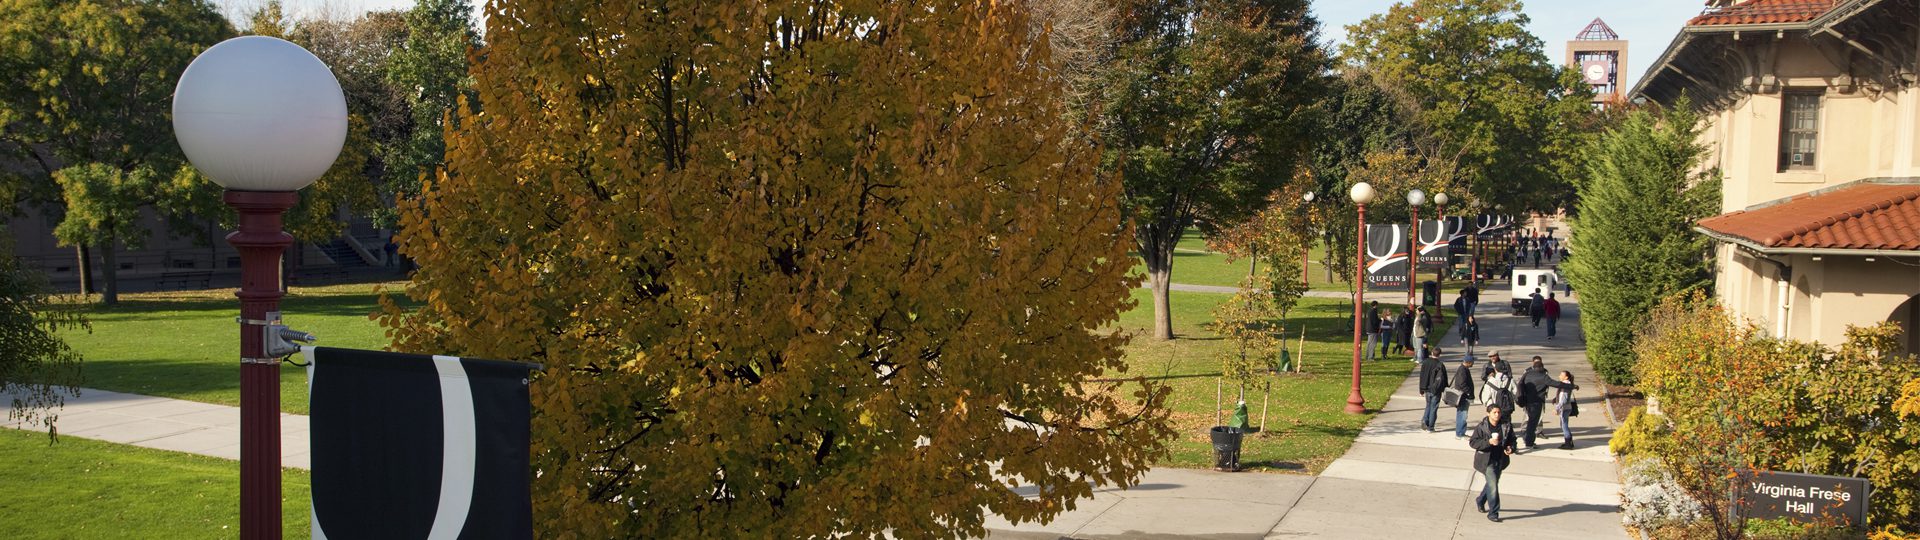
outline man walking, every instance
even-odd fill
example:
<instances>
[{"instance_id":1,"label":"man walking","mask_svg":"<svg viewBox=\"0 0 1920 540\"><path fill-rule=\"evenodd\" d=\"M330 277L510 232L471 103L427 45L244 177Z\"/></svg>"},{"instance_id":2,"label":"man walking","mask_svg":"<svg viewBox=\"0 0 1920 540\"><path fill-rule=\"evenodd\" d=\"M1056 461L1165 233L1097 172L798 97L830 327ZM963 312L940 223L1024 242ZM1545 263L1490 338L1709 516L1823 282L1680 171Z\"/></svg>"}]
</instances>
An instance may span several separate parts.
<instances>
[{"instance_id":1,"label":"man walking","mask_svg":"<svg viewBox=\"0 0 1920 540\"><path fill-rule=\"evenodd\" d=\"M1428 335L1432 325L1431 319L1425 311L1424 305L1417 308L1417 315L1412 330L1413 348L1415 352L1414 362L1418 362L1420 357L1424 355Z\"/></svg>"},{"instance_id":2,"label":"man walking","mask_svg":"<svg viewBox=\"0 0 1920 540\"><path fill-rule=\"evenodd\" d=\"M1560 317L1561 313L1560 305L1555 298L1554 293L1549 293L1545 301L1543 307L1543 312L1547 322L1547 339L1551 340L1555 337L1557 329L1557 321Z\"/></svg>"},{"instance_id":3,"label":"man walking","mask_svg":"<svg viewBox=\"0 0 1920 540\"><path fill-rule=\"evenodd\" d=\"M1535 288L1532 294L1529 295L1529 311L1533 328L1538 328L1544 313L1544 298L1541 293L1541 289Z\"/></svg>"},{"instance_id":4,"label":"man walking","mask_svg":"<svg viewBox=\"0 0 1920 540\"><path fill-rule=\"evenodd\" d=\"M1545 369L1540 356L1534 356L1529 368L1520 377L1517 403L1527 414L1522 437L1529 451L1536 448L1536 439L1547 395L1549 389L1555 386L1551 378Z\"/></svg>"},{"instance_id":5,"label":"man walking","mask_svg":"<svg viewBox=\"0 0 1920 540\"><path fill-rule=\"evenodd\" d=\"M1475 500L1477 509L1486 513L1487 519L1496 523L1502 521L1500 517L1499 478L1509 465L1514 449L1513 428L1507 420L1505 412L1495 406L1489 405L1486 409L1486 417L1475 429L1469 440L1470 445L1475 451L1474 468L1485 476L1486 481L1480 494Z\"/></svg>"},{"instance_id":6,"label":"man walking","mask_svg":"<svg viewBox=\"0 0 1920 540\"><path fill-rule=\"evenodd\" d=\"M1459 391L1460 395L1456 404L1455 427L1454 431L1456 439L1464 438L1467 433L1467 415L1468 409L1473 402L1474 388L1472 370L1474 361L1471 355L1467 355L1452 377L1451 387Z\"/></svg>"},{"instance_id":7,"label":"man walking","mask_svg":"<svg viewBox=\"0 0 1920 540\"><path fill-rule=\"evenodd\" d=\"M1412 306L1408 306L1402 313L1395 322L1398 345L1403 354L1413 354L1413 341L1414 313Z\"/></svg>"},{"instance_id":8,"label":"man walking","mask_svg":"<svg viewBox=\"0 0 1920 540\"><path fill-rule=\"evenodd\" d=\"M1363 330L1366 336L1365 349L1365 360L1373 360L1376 356L1375 352L1378 347L1381 336L1381 320L1377 300L1370 303L1363 322Z\"/></svg>"},{"instance_id":9,"label":"man walking","mask_svg":"<svg viewBox=\"0 0 1920 540\"><path fill-rule=\"evenodd\" d=\"M1425 399L1425 407L1420 426L1430 433L1435 430L1437 411L1441 396L1448 386L1447 372L1443 363L1437 358L1439 354L1437 350L1432 354L1426 354L1420 362L1419 388Z\"/></svg>"}]
</instances>

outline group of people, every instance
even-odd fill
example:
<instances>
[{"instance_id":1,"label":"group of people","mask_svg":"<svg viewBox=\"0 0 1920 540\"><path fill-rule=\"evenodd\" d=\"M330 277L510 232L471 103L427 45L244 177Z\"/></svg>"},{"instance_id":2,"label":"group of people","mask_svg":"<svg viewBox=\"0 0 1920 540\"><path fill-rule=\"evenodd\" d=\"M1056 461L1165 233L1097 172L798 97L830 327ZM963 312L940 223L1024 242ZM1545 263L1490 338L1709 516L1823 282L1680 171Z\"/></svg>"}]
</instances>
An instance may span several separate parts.
<instances>
[{"instance_id":1,"label":"group of people","mask_svg":"<svg viewBox=\"0 0 1920 540\"><path fill-rule=\"evenodd\" d=\"M1491 354L1484 369L1476 375L1472 355L1465 356L1450 376L1437 352L1422 359L1419 377L1419 388L1426 401L1420 426L1430 432L1437 431L1438 407L1444 403L1455 408L1454 433L1456 439L1463 439L1476 451L1474 469L1485 476L1486 482L1476 501L1477 508L1493 522L1500 522L1499 479L1522 443L1527 450L1536 450L1542 417L1549 404L1559 417L1563 442L1557 448L1574 449L1570 420L1580 412L1572 394L1579 386L1573 383L1572 373L1563 370L1555 377L1549 375L1540 356L1532 356L1530 367L1516 379L1498 351ZM1468 410L1478 404L1486 415L1468 431ZM1516 408L1527 413L1526 421L1519 427L1514 426Z\"/></svg>"},{"instance_id":2,"label":"group of people","mask_svg":"<svg viewBox=\"0 0 1920 540\"><path fill-rule=\"evenodd\" d=\"M1517 259L1524 260L1531 256L1533 268L1540 268L1543 261L1551 262L1557 258L1563 262L1569 253L1558 238L1548 235L1542 235L1538 233L1524 234L1516 232Z\"/></svg>"},{"instance_id":3,"label":"group of people","mask_svg":"<svg viewBox=\"0 0 1920 540\"><path fill-rule=\"evenodd\" d=\"M1548 341L1554 339L1557 333L1557 323L1561 315L1561 307L1553 292L1548 292L1544 298L1541 294L1541 289L1537 288L1529 295L1529 311L1533 327L1538 328L1544 318L1547 324L1546 331Z\"/></svg>"},{"instance_id":4,"label":"group of people","mask_svg":"<svg viewBox=\"0 0 1920 540\"><path fill-rule=\"evenodd\" d=\"M1434 319L1427 311L1425 306L1409 305L1397 316L1382 311L1377 300L1369 304L1362 322L1363 332L1366 336L1365 359L1371 360L1397 354L1407 355L1417 362L1423 353L1430 345L1428 338L1434 326Z\"/></svg>"}]
</instances>

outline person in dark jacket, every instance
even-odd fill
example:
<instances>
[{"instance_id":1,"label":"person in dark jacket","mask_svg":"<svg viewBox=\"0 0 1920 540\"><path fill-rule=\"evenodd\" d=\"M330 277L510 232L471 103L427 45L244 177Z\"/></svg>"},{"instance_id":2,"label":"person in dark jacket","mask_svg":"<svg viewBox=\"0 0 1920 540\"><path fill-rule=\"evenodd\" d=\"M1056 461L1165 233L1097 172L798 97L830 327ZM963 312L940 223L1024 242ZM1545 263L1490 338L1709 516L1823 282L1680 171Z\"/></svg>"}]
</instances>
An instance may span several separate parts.
<instances>
[{"instance_id":1,"label":"person in dark jacket","mask_svg":"<svg viewBox=\"0 0 1920 540\"><path fill-rule=\"evenodd\" d=\"M1425 356L1420 362L1419 389L1425 400L1425 407L1421 421L1421 427L1430 432L1434 431L1437 418L1437 409L1440 403L1441 395L1448 386L1447 371L1444 365L1438 358L1438 349L1434 353Z\"/></svg>"},{"instance_id":2,"label":"person in dark jacket","mask_svg":"<svg viewBox=\"0 0 1920 540\"><path fill-rule=\"evenodd\" d=\"M1513 375L1507 362L1502 359L1498 350L1490 354L1490 360L1479 378L1484 379L1494 372L1506 373L1509 376Z\"/></svg>"},{"instance_id":3,"label":"person in dark jacket","mask_svg":"<svg viewBox=\"0 0 1920 540\"><path fill-rule=\"evenodd\" d=\"M1370 304L1363 321L1363 330L1366 335L1365 350L1365 359L1372 360L1376 356L1375 352L1381 338L1381 319L1379 311L1378 301L1370 302Z\"/></svg>"},{"instance_id":4,"label":"person in dark jacket","mask_svg":"<svg viewBox=\"0 0 1920 540\"><path fill-rule=\"evenodd\" d=\"M1466 349L1465 353L1466 357L1470 359L1474 356L1474 351L1480 340L1479 329L1477 322L1477 317L1469 315L1462 320L1462 328L1460 333L1463 345Z\"/></svg>"},{"instance_id":5,"label":"person in dark jacket","mask_svg":"<svg viewBox=\"0 0 1920 540\"><path fill-rule=\"evenodd\" d=\"M1544 315L1544 299L1539 288L1536 288L1533 293L1529 296L1529 311L1533 327L1539 327L1541 319Z\"/></svg>"},{"instance_id":6,"label":"person in dark jacket","mask_svg":"<svg viewBox=\"0 0 1920 540\"><path fill-rule=\"evenodd\" d=\"M1488 520L1500 523L1499 479L1510 463L1515 448L1513 427L1506 419L1505 412L1491 405L1486 408L1487 418L1476 426L1469 440L1469 444L1475 451L1474 468L1485 476L1486 481L1480 494L1475 500L1477 509L1486 513Z\"/></svg>"},{"instance_id":7,"label":"person in dark jacket","mask_svg":"<svg viewBox=\"0 0 1920 540\"><path fill-rule=\"evenodd\" d=\"M1558 383L1553 387L1559 390L1554 400L1555 408L1560 417L1563 442L1558 448L1570 450L1575 448L1571 437L1570 418L1578 415L1578 408L1572 392L1578 389L1578 385L1573 384L1570 372L1562 370Z\"/></svg>"},{"instance_id":8,"label":"person in dark jacket","mask_svg":"<svg viewBox=\"0 0 1920 540\"><path fill-rule=\"evenodd\" d=\"M1397 328L1394 317L1388 312L1379 317L1380 324L1379 333L1378 356L1384 360L1395 348L1395 336L1397 336Z\"/></svg>"},{"instance_id":9,"label":"person in dark jacket","mask_svg":"<svg viewBox=\"0 0 1920 540\"><path fill-rule=\"evenodd\" d=\"M1561 315L1561 307L1559 302L1555 298L1554 293L1549 293L1543 307L1543 313L1547 323L1547 340L1553 340L1557 332L1557 322Z\"/></svg>"},{"instance_id":10,"label":"person in dark jacket","mask_svg":"<svg viewBox=\"0 0 1920 540\"><path fill-rule=\"evenodd\" d=\"M1474 401L1473 366L1473 359L1470 355L1465 357L1451 379L1452 387L1461 392L1461 396L1456 404L1455 428L1454 430L1456 439L1465 438L1467 431L1467 413L1470 406Z\"/></svg>"},{"instance_id":11,"label":"person in dark jacket","mask_svg":"<svg viewBox=\"0 0 1920 540\"><path fill-rule=\"evenodd\" d=\"M1528 414L1522 432L1522 437L1528 450L1536 448L1536 439L1548 391L1555 383L1545 369L1541 357L1534 356L1529 367L1520 378L1518 385L1519 389L1516 398L1517 404Z\"/></svg>"}]
</instances>

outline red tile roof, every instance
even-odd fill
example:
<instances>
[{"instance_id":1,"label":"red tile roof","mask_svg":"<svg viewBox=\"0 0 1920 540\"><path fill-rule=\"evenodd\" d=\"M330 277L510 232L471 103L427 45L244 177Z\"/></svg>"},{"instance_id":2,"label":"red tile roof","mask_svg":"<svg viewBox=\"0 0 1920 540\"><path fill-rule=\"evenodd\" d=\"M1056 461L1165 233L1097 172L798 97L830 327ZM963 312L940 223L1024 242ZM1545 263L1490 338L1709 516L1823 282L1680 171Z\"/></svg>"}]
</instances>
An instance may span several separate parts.
<instances>
[{"instance_id":1,"label":"red tile roof","mask_svg":"<svg viewBox=\"0 0 1920 540\"><path fill-rule=\"evenodd\" d=\"M1864 183L1824 193L1796 196L1782 203L1751 210L1733 212L1701 220L1699 226L1717 233L1743 238L1767 248L1798 248L1920 251L1920 185L1870 184Z\"/></svg>"},{"instance_id":2,"label":"red tile roof","mask_svg":"<svg viewBox=\"0 0 1920 540\"><path fill-rule=\"evenodd\" d=\"M1806 22L1818 17L1833 6L1835 0L1752 0L1723 8L1711 8L1690 20L1687 26L1708 26Z\"/></svg>"}]
</instances>

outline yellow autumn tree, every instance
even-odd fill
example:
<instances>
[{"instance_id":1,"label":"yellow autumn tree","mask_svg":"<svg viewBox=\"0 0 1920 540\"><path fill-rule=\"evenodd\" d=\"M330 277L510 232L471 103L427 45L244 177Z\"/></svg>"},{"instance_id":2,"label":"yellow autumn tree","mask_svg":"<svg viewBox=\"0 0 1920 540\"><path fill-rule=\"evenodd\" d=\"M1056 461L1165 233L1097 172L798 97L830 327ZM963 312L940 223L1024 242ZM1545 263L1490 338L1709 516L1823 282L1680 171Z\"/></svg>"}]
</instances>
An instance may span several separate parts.
<instances>
[{"instance_id":1,"label":"yellow autumn tree","mask_svg":"<svg viewBox=\"0 0 1920 540\"><path fill-rule=\"evenodd\" d=\"M981 533L986 511L1020 522L1054 517L1100 484L1132 484L1165 449L1169 436L1164 385L1094 382L1122 376L1124 337L1106 330L1131 302L1127 229L1118 210L1119 184L1093 175L1095 151L1071 140L1044 41L1036 42L1018 3L938 1L932 3L668 0L641 5L573 0L503 0L488 4L487 45L473 54L478 100L446 135L447 159L415 202L402 203L401 249L420 264L407 293L421 304L410 312L390 305L381 317L397 349L543 362L547 368L532 382L535 520L543 538L797 537L944 537Z\"/></svg>"}]
</instances>

